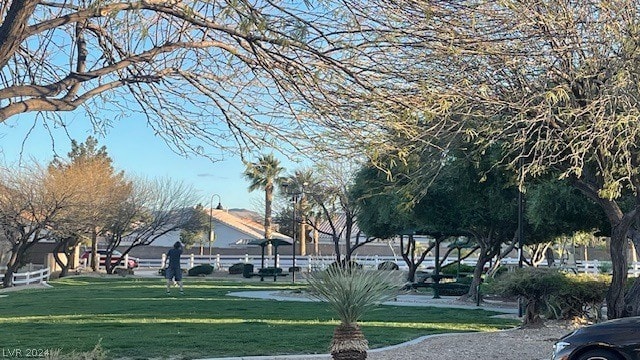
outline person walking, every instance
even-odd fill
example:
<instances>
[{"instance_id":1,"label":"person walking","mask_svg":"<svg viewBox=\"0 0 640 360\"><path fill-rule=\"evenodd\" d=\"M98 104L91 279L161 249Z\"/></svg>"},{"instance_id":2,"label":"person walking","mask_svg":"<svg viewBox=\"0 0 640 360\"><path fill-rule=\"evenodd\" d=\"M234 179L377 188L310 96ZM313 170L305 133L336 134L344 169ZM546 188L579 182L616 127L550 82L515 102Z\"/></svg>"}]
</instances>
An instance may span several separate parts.
<instances>
[{"instance_id":1,"label":"person walking","mask_svg":"<svg viewBox=\"0 0 640 360\"><path fill-rule=\"evenodd\" d=\"M177 241L172 248L167 253L165 264L165 275L167 280L166 291L168 295L172 292L170 290L172 282L176 282L179 286L179 291L181 295L184 295L183 285L182 278L182 272L181 268L180 263L181 256L183 252L181 241ZM168 261L168 265L166 264Z\"/></svg>"}]
</instances>

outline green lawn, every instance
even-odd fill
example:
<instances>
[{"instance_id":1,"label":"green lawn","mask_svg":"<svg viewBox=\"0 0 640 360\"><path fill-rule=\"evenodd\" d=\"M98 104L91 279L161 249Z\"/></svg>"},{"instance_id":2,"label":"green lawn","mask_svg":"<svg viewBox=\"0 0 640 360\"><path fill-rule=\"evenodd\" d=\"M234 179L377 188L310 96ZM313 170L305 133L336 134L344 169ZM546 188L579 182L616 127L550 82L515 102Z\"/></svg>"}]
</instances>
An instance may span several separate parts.
<instances>
[{"instance_id":1,"label":"green lawn","mask_svg":"<svg viewBox=\"0 0 640 360\"><path fill-rule=\"evenodd\" d=\"M53 288L11 292L0 298L0 327L2 331L1 345L2 349L62 349L62 353L90 351L99 341L111 359L123 358L138 359L158 358L184 359L235 356L326 353L334 327L338 323L330 309L324 303L284 302L226 297L227 292L272 289L292 289L300 286L283 283L250 283L194 279L188 278L185 282L186 295L166 296L163 279L73 277L52 281ZM495 314L488 311L433 308L383 306L371 312L360 324L372 348L396 344L428 334L458 331L489 331L515 326L517 321L491 318Z\"/></svg>"}]
</instances>

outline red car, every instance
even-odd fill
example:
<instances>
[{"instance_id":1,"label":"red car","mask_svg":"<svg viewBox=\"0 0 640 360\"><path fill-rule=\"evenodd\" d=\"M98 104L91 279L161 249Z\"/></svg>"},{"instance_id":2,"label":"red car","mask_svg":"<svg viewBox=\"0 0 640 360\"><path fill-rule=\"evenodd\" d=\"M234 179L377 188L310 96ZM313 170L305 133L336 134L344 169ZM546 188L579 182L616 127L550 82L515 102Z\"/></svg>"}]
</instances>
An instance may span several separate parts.
<instances>
[{"instance_id":1,"label":"red car","mask_svg":"<svg viewBox=\"0 0 640 360\"><path fill-rule=\"evenodd\" d=\"M113 265L123 265L124 259L121 259L122 255L119 251L115 250L112 252L111 263ZM138 259L132 257L128 257L128 261L127 268L132 269L138 267ZM105 266L107 250L97 250L100 257L100 266ZM79 257L82 259L87 259L87 266L91 254L91 250L87 250Z\"/></svg>"}]
</instances>

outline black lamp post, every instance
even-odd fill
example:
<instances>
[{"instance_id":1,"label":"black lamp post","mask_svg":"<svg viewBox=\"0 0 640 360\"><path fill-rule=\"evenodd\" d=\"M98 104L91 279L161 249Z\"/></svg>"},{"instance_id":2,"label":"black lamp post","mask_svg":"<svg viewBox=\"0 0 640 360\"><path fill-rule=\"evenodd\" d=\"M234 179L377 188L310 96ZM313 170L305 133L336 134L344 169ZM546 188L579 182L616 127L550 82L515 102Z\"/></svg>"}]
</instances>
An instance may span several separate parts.
<instances>
[{"instance_id":1,"label":"black lamp post","mask_svg":"<svg viewBox=\"0 0 640 360\"><path fill-rule=\"evenodd\" d=\"M295 283L296 273L296 242L297 238L296 233L296 227L297 223L296 218L296 209L298 193L294 193L292 196L293 209L292 212L293 213L292 228L293 233L292 238L292 283Z\"/></svg>"},{"instance_id":2,"label":"black lamp post","mask_svg":"<svg viewBox=\"0 0 640 360\"><path fill-rule=\"evenodd\" d=\"M518 260L518 268L523 268L524 246L524 195L521 189L519 189L518 198L518 208L517 210L518 214L517 218L518 230L518 245L519 249ZM518 161L519 167L520 177L522 180L523 172L524 158L520 157ZM521 297L518 298L519 317L522 317L524 312L523 310L523 306Z\"/></svg>"},{"instance_id":3,"label":"black lamp post","mask_svg":"<svg viewBox=\"0 0 640 360\"><path fill-rule=\"evenodd\" d=\"M295 283L297 269L296 264L296 251L297 233L296 229L297 221L296 215L297 216L296 208L298 203L298 196L304 194L304 186L306 183L302 185L301 191L297 191L297 189L293 189L289 190L289 183L285 183L281 186L283 186L286 194L292 196L292 270L292 283Z\"/></svg>"},{"instance_id":4,"label":"black lamp post","mask_svg":"<svg viewBox=\"0 0 640 360\"><path fill-rule=\"evenodd\" d=\"M213 235L213 201L214 197L218 196L218 204L215 209L219 210L223 210L223 208L221 204L221 199L220 195L216 194L211 195L210 204L211 211L209 221L209 255L211 256L212 251Z\"/></svg>"}]
</instances>

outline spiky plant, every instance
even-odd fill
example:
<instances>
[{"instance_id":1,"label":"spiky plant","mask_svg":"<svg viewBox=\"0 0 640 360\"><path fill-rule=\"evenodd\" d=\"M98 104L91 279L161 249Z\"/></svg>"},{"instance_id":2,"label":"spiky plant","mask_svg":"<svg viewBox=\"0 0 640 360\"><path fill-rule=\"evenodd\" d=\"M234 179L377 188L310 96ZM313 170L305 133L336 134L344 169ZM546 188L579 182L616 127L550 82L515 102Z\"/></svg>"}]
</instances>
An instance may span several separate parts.
<instances>
[{"instance_id":1,"label":"spiky plant","mask_svg":"<svg viewBox=\"0 0 640 360\"><path fill-rule=\"evenodd\" d=\"M361 360L367 357L368 344L357 322L365 313L383 302L391 299L396 296L402 282L399 272L378 270L363 270L352 267L332 266L325 270L311 273L307 277L311 296L328 303L337 313L341 323L334 331L331 347L331 354L334 360Z\"/></svg>"}]
</instances>

